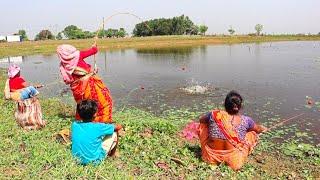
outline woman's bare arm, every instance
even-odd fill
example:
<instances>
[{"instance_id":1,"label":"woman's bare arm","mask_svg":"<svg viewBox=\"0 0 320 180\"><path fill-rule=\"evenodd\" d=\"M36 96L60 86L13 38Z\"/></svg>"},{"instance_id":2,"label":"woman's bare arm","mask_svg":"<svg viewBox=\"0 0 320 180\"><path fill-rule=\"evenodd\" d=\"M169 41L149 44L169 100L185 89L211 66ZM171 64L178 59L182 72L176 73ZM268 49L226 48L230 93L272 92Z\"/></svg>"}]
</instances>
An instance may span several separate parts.
<instances>
[{"instance_id":1,"label":"woman's bare arm","mask_svg":"<svg viewBox=\"0 0 320 180\"><path fill-rule=\"evenodd\" d=\"M265 126L257 124L254 124L253 128L248 131L254 131L259 134L260 133L265 132L269 129L265 127Z\"/></svg>"},{"instance_id":2,"label":"woman's bare arm","mask_svg":"<svg viewBox=\"0 0 320 180\"><path fill-rule=\"evenodd\" d=\"M28 83L27 82L23 82L22 85L23 86L25 87L23 88L28 87Z\"/></svg>"},{"instance_id":3,"label":"woman's bare arm","mask_svg":"<svg viewBox=\"0 0 320 180\"><path fill-rule=\"evenodd\" d=\"M22 84L24 87L33 86L36 88L41 88L45 86L41 84L30 84L26 82L22 83Z\"/></svg>"},{"instance_id":4,"label":"woman's bare arm","mask_svg":"<svg viewBox=\"0 0 320 180\"><path fill-rule=\"evenodd\" d=\"M83 59L95 54L99 51L98 50L96 46L93 46L89 49L80 51L80 59Z\"/></svg>"},{"instance_id":5,"label":"woman's bare arm","mask_svg":"<svg viewBox=\"0 0 320 180\"><path fill-rule=\"evenodd\" d=\"M208 113L201 115L199 119L199 122L202 123L208 123L209 121Z\"/></svg>"}]
</instances>

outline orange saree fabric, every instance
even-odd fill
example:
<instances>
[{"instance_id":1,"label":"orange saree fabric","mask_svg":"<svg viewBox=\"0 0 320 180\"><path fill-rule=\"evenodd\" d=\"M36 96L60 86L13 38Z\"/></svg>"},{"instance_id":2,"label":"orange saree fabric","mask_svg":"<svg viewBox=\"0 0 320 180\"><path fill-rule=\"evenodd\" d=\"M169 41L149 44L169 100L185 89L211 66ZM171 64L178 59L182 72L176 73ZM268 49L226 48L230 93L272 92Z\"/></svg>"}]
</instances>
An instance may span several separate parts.
<instances>
[{"instance_id":1,"label":"orange saree fabric","mask_svg":"<svg viewBox=\"0 0 320 180\"><path fill-rule=\"evenodd\" d=\"M244 142L238 142L233 149L225 150L216 150L212 148L212 144L210 147L211 140L210 142L209 136L208 123L200 123L199 130L199 136L201 147L202 155L202 159L207 162L211 164L218 164L224 162L233 169L237 170L241 168L245 162L248 156L252 151L257 142L258 135L254 132L247 132ZM215 118L222 126L224 125L223 129L219 129L228 134L226 137L228 141L232 144L238 141L237 137L236 132L233 131L231 123L232 122L228 123L230 117L225 113L221 111L222 113L215 111L214 110L213 114Z\"/></svg>"},{"instance_id":2,"label":"orange saree fabric","mask_svg":"<svg viewBox=\"0 0 320 180\"><path fill-rule=\"evenodd\" d=\"M99 77L93 73L87 73L87 74L80 78L75 80L70 86L75 100L78 104L81 100L88 99L90 99L95 100L98 104L98 110L93 121L93 122L110 123L112 122L112 98L109 90L102 81L100 77ZM81 119L77 112L76 117L77 120L81 120ZM77 73L77 71L74 72Z\"/></svg>"}]
</instances>

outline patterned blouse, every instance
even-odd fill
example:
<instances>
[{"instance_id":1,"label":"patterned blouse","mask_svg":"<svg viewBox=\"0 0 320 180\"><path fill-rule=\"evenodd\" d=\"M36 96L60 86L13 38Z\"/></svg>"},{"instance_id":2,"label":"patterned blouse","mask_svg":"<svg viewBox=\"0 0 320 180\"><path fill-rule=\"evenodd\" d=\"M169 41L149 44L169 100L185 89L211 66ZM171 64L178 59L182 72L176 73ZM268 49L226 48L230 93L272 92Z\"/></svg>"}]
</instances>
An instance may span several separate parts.
<instances>
[{"instance_id":1,"label":"patterned blouse","mask_svg":"<svg viewBox=\"0 0 320 180\"><path fill-rule=\"evenodd\" d=\"M245 136L249 129L251 129L254 127L255 123L251 118L247 116L241 115L241 123L236 127L236 131L237 131L240 139L242 142L245 138ZM213 138L226 140L225 136L224 135L219 128L212 117L212 113L211 112L207 114L207 116L209 120L209 137Z\"/></svg>"}]
</instances>

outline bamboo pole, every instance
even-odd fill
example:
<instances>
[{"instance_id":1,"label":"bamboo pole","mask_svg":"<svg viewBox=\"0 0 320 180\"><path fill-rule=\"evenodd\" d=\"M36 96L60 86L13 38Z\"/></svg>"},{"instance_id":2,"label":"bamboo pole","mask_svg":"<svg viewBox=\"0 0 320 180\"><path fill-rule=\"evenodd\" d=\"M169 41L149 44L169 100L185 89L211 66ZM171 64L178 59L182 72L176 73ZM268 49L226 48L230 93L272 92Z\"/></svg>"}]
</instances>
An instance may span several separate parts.
<instances>
[{"instance_id":1,"label":"bamboo pole","mask_svg":"<svg viewBox=\"0 0 320 180\"><path fill-rule=\"evenodd\" d=\"M98 35L101 30L104 29L104 28L108 21L112 19L114 17L120 15L130 15L142 21L149 30L152 31L152 30L148 25L147 23L143 21L143 19L136 15L132 13L126 12L121 12L113 14L106 18L103 18L102 23L100 24L95 36L94 41L95 44L97 44ZM96 56L97 55L94 55L94 69L95 73L97 69Z\"/></svg>"}]
</instances>

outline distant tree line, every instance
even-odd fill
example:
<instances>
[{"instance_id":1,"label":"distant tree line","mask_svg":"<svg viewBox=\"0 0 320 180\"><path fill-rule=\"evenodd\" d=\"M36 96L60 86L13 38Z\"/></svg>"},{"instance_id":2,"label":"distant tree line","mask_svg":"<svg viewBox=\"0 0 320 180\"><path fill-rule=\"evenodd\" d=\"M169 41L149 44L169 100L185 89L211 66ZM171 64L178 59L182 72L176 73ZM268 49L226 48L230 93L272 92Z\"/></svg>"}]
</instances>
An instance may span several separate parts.
<instances>
[{"instance_id":1,"label":"distant tree line","mask_svg":"<svg viewBox=\"0 0 320 180\"><path fill-rule=\"evenodd\" d=\"M262 24L256 24L254 28L256 32L257 33L250 33L247 35L252 36L259 36L264 34L262 34L263 26ZM231 25L230 28L227 30L231 36L235 33L235 30Z\"/></svg>"},{"instance_id":2,"label":"distant tree line","mask_svg":"<svg viewBox=\"0 0 320 180\"><path fill-rule=\"evenodd\" d=\"M125 32L124 28L120 28L119 30L117 29L112 29L110 28L106 30L99 30L98 35L99 38L103 38L108 37L106 38L118 37L116 38L125 37L127 35L126 30Z\"/></svg>"},{"instance_id":3,"label":"distant tree line","mask_svg":"<svg viewBox=\"0 0 320 180\"><path fill-rule=\"evenodd\" d=\"M62 33L66 38L71 39L83 39L92 38L96 35L94 33L89 31L85 31L81 29L74 25L70 25L66 27L65 27L63 31L59 33L62 38Z\"/></svg>"},{"instance_id":4,"label":"distant tree line","mask_svg":"<svg viewBox=\"0 0 320 180\"><path fill-rule=\"evenodd\" d=\"M128 34L127 33L124 28L116 29L111 29L95 31L96 32L85 31L81 29L74 25L70 25L62 29L64 30L60 32L55 36L50 30L46 29L42 30L36 35L34 40L36 41L41 40L48 40L75 39L86 39L95 37L97 33L99 38L115 38L113 37L120 38L124 37ZM19 32L14 34L15 35L20 35L23 41L28 39L26 35L26 31L24 30L19 30Z\"/></svg>"},{"instance_id":5,"label":"distant tree line","mask_svg":"<svg viewBox=\"0 0 320 180\"><path fill-rule=\"evenodd\" d=\"M150 36L169 35L185 35L183 34L192 35L197 35L199 32L199 27L192 22L189 18L188 16L181 15L181 16L170 18L166 18L154 19L136 24L132 34L135 36ZM207 31L207 27L203 25L201 31L203 34Z\"/></svg>"},{"instance_id":6,"label":"distant tree line","mask_svg":"<svg viewBox=\"0 0 320 180\"><path fill-rule=\"evenodd\" d=\"M208 28L206 25L196 25L190 20L188 16L181 15L176 17L170 18L166 18L154 19L136 24L133 32L133 36L150 36L173 35L206 35ZM86 39L95 37L97 34L99 38L122 38L128 35L124 28L114 29L110 28L106 30L100 30L93 32L85 31L78 27L74 25L69 25L60 32L55 36L50 30L46 29L42 30L36 35L34 40L45 40L78 39ZM256 24L254 27L255 33L249 33L248 36L259 36L264 35L262 31L264 27L262 24ZM20 35L22 41L29 40L25 30L22 29L13 35ZM231 25L227 30L231 36L235 34L236 31ZM307 34L295 34L298 36L306 35ZM319 33L315 35L320 35L320 31ZM311 35L310 32L308 35Z\"/></svg>"},{"instance_id":7,"label":"distant tree line","mask_svg":"<svg viewBox=\"0 0 320 180\"><path fill-rule=\"evenodd\" d=\"M110 28L106 30L99 30L95 32L85 31L84 31L76 26L74 25L70 25L66 27L65 27L63 31L59 34L58 32L59 38L60 39L62 39L62 34L68 39L86 39L95 37L97 34L99 38L104 38L121 37L125 37L127 34L124 28L116 29L112 29Z\"/></svg>"}]
</instances>

